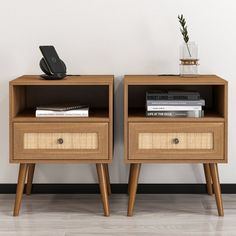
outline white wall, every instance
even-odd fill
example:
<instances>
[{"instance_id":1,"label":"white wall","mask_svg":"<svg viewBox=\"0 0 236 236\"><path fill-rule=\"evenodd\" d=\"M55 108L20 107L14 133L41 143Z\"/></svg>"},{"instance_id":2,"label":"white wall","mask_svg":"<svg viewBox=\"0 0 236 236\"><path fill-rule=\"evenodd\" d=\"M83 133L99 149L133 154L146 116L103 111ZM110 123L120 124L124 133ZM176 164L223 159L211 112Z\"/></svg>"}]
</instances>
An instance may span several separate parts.
<instances>
[{"instance_id":1,"label":"white wall","mask_svg":"<svg viewBox=\"0 0 236 236\"><path fill-rule=\"evenodd\" d=\"M232 0L85 0L60 0L54 1L42 0L38 1L26 0L2 0L0 4L0 125L0 183L16 183L18 166L14 164L9 164L8 157L8 82L21 74L40 74L38 63L41 57L38 45L51 44L55 45L60 56L66 62L69 73L92 74L116 74L115 93L115 143L114 160L110 170L111 174L111 181L115 183L126 183L128 176L128 166L123 164L123 150L122 111L122 75L127 74L143 74L178 73L178 54L179 46L182 41L179 30L177 15L183 13L187 19L191 38L199 45L200 73L215 73L229 81L229 165L220 165L221 181L225 183L236 183L236 147L235 143L236 113L235 107L236 97L236 2ZM140 182L147 183L200 183L204 180L202 165L143 165ZM38 165L36 171L35 182L45 183L49 182L88 183L97 181L95 167L91 165Z\"/></svg>"}]
</instances>

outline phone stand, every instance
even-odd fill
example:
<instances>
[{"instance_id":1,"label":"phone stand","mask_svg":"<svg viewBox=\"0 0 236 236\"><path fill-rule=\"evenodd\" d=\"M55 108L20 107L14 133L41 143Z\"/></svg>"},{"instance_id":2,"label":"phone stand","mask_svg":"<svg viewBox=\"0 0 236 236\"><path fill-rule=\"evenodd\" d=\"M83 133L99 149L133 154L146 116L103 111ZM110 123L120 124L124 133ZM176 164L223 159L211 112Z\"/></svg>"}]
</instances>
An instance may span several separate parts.
<instances>
[{"instance_id":1,"label":"phone stand","mask_svg":"<svg viewBox=\"0 0 236 236\"><path fill-rule=\"evenodd\" d=\"M66 74L64 73L51 73L49 68L43 57L40 61L40 66L41 70L46 74L41 75L42 78L46 80L60 80L66 77ZM66 72L66 67L65 63L61 60L62 65L64 68Z\"/></svg>"}]
</instances>

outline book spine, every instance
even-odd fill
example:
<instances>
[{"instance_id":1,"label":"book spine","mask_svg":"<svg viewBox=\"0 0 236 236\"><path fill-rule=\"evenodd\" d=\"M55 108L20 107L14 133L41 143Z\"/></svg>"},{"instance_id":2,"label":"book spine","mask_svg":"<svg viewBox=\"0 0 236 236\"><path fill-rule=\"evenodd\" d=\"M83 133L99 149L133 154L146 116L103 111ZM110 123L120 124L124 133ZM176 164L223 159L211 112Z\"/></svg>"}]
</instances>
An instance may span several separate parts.
<instances>
[{"instance_id":1,"label":"book spine","mask_svg":"<svg viewBox=\"0 0 236 236\"><path fill-rule=\"evenodd\" d=\"M157 105L155 106L147 106L147 111L195 111L202 110L202 106L162 106Z\"/></svg>"},{"instance_id":2,"label":"book spine","mask_svg":"<svg viewBox=\"0 0 236 236\"><path fill-rule=\"evenodd\" d=\"M160 112L159 110L159 112L155 111L147 111L146 114L146 116L151 117L182 117L197 118L204 117L204 111L164 111Z\"/></svg>"},{"instance_id":3,"label":"book spine","mask_svg":"<svg viewBox=\"0 0 236 236\"><path fill-rule=\"evenodd\" d=\"M82 114L78 115L78 114L71 115L67 115L59 114L61 115L46 114L36 114L36 117L56 117L60 118L65 117L88 117L88 115Z\"/></svg>"},{"instance_id":4,"label":"book spine","mask_svg":"<svg viewBox=\"0 0 236 236\"><path fill-rule=\"evenodd\" d=\"M146 97L147 100L200 100L200 95L151 95L147 94Z\"/></svg>"},{"instance_id":5,"label":"book spine","mask_svg":"<svg viewBox=\"0 0 236 236\"><path fill-rule=\"evenodd\" d=\"M70 116L76 117L74 116L81 117L88 117L89 114L88 110L75 110L65 111L61 112L57 111L39 110L36 110L36 117L67 117L65 116L72 117Z\"/></svg>"},{"instance_id":6,"label":"book spine","mask_svg":"<svg viewBox=\"0 0 236 236\"><path fill-rule=\"evenodd\" d=\"M201 99L202 100L195 100L197 101L189 100L147 100L146 102L147 106L152 106L159 105L166 106L164 105L179 106L205 106L205 100Z\"/></svg>"},{"instance_id":7,"label":"book spine","mask_svg":"<svg viewBox=\"0 0 236 236\"><path fill-rule=\"evenodd\" d=\"M35 109L42 111L47 111L60 112L64 112L74 110L87 110L90 108L87 106L83 106L79 105L81 106L67 107L46 107L40 106L42 107L38 107Z\"/></svg>"}]
</instances>

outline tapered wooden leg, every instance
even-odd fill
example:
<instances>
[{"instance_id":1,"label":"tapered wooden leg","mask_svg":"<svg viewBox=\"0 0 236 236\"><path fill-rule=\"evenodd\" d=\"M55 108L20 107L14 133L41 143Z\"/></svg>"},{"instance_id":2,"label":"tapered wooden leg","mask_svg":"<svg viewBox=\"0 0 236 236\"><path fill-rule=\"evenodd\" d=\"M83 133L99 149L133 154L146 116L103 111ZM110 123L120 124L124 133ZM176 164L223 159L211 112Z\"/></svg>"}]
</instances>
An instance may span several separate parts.
<instances>
[{"instance_id":1,"label":"tapered wooden leg","mask_svg":"<svg viewBox=\"0 0 236 236\"><path fill-rule=\"evenodd\" d=\"M33 179L35 167L35 164L28 164L28 170L27 181L26 190L26 194L29 195L31 194L32 186Z\"/></svg>"},{"instance_id":2,"label":"tapered wooden leg","mask_svg":"<svg viewBox=\"0 0 236 236\"><path fill-rule=\"evenodd\" d=\"M218 167L216 163L211 163L210 165L210 169L213 183L213 187L215 195L216 202L218 211L218 215L220 216L224 216L223 201L222 203L221 189L220 184L218 171Z\"/></svg>"},{"instance_id":3,"label":"tapered wooden leg","mask_svg":"<svg viewBox=\"0 0 236 236\"><path fill-rule=\"evenodd\" d=\"M105 216L109 216L110 212L109 205L108 195L107 186L107 181L106 177L105 164L99 163L100 164L96 164L97 171L99 183L100 188L100 192L102 200L104 210L104 214Z\"/></svg>"},{"instance_id":4,"label":"tapered wooden leg","mask_svg":"<svg viewBox=\"0 0 236 236\"><path fill-rule=\"evenodd\" d=\"M213 195L212 183L212 179L210 169L210 165L208 164L204 164L203 163L205 176L207 188L207 192L209 195Z\"/></svg>"},{"instance_id":5,"label":"tapered wooden leg","mask_svg":"<svg viewBox=\"0 0 236 236\"><path fill-rule=\"evenodd\" d=\"M132 165L131 170L132 168L132 172L130 177L130 181L129 186L130 184L130 189L128 207L127 215L130 216L134 215L133 214L134 205L136 196L137 188L138 184L138 180L140 171L141 165L140 163L136 164L130 164Z\"/></svg>"},{"instance_id":6,"label":"tapered wooden leg","mask_svg":"<svg viewBox=\"0 0 236 236\"><path fill-rule=\"evenodd\" d=\"M108 164L104 164L105 166L105 172L106 176L107 188L108 195L111 195L111 189L110 180L109 171Z\"/></svg>"},{"instance_id":7,"label":"tapered wooden leg","mask_svg":"<svg viewBox=\"0 0 236 236\"><path fill-rule=\"evenodd\" d=\"M21 205L22 197L24 189L25 181L27 170L27 164L20 164L19 170L18 181L16 193L15 203L13 215L16 216L20 215L19 214L20 209Z\"/></svg>"},{"instance_id":8,"label":"tapered wooden leg","mask_svg":"<svg viewBox=\"0 0 236 236\"><path fill-rule=\"evenodd\" d=\"M130 193L131 179L132 174L133 166L131 163L130 166L129 176L128 185L128 189L127 192L129 196Z\"/></svg>"}]
</instances>

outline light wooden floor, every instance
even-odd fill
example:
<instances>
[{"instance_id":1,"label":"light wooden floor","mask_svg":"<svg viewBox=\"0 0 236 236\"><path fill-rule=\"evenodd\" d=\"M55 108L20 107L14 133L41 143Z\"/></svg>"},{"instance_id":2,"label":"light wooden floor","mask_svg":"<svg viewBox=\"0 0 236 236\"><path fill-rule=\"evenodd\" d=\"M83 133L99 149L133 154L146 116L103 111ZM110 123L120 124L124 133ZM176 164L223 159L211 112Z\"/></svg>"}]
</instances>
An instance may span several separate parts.
<instances>
[{"instance_id":1,"label":"light wooden floor","mask_svg":"<svg viewBox=\"0 0 236 236\"><path fill-rule=\"evenodd\" d=\"M92 235L109 235L122 236L131 235L135 236L158 235L170 236L191 235L236 235L236 195L223 195L225 213L225 217L218 217L214 197L206 195L137 195L134 217L126 217L127 203L127 195L112 195L110 199L111 213L111 217L104 217L102 206L99 195L67 195L38 195L24 196L22 208L19 217L12 217L12 211L14 200L14 195L0 195L0 236L11 236L15 235L26 236L70 236L83 235L87 236Z\"/></svg>"}]
</instances>

